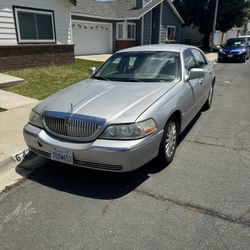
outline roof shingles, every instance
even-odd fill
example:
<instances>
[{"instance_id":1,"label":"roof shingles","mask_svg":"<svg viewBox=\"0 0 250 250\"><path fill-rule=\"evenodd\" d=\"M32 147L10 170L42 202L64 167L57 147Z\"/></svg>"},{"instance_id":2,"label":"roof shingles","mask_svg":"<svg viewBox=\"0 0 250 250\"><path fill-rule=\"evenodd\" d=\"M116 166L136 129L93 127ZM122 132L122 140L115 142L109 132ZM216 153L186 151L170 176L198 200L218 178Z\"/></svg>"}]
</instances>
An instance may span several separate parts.
<instances>
[{"instance_id":1,"label":"roof shingles","mask_svg":"<svg viewBox=\"0 0 250 250\"><path fill-rule=\"evenodd\" d=\"M72 13L75 14L79 14L89 16L108 18L116 20L117 19L138 19L151 9L156 6L164 0L153 0L143 8L137 9L136 10L133 6L133 1L131 0L114 0L106 1L86 0L77 0L77 4L75 7L71 8Z\"/></svg>"}]
</instances>

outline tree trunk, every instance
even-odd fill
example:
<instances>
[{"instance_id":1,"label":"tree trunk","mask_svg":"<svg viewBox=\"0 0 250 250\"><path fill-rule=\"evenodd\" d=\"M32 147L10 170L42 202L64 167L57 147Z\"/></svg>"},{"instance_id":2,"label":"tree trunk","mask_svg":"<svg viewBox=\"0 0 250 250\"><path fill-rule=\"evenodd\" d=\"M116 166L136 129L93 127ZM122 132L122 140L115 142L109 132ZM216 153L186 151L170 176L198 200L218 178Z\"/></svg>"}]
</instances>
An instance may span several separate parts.
<instances>
[{"instance_id":1,"label":"tree trunk","mask_svg":"<svg viewBox=\"0 0 250 250\"><path fill-rule=\"evenodd\" d=\"M210 46L210 32L205 32L204 35L203 41L203 45L205 50L209 50Z\"/></svg>"}]
</instances>

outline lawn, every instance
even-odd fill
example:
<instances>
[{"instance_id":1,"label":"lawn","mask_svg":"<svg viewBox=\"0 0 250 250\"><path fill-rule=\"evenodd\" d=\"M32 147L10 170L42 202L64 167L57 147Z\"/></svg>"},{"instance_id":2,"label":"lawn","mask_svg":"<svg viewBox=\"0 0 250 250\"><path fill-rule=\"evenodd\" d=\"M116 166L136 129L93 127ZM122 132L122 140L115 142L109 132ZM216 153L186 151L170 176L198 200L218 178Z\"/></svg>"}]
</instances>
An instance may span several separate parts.
<instances>
[{"instance_id":1,"label":"lawn","mask_svg":"<svg viewBox=\"0 0 250 250\"><path fill-rule=\"evenodd\" d=\"M28 69L12 71L4 72L7 74L18 77L22 78L25 80L22 84L6 88L4 90L16 93L22 95L41 100L50 95L66 87L82 80L88 78L88 68L93 66L98 68L102 63L100 62L77 59L76 58L75 63L67 65L59 66L40 67Z\"/></svg>"}]
</instances>

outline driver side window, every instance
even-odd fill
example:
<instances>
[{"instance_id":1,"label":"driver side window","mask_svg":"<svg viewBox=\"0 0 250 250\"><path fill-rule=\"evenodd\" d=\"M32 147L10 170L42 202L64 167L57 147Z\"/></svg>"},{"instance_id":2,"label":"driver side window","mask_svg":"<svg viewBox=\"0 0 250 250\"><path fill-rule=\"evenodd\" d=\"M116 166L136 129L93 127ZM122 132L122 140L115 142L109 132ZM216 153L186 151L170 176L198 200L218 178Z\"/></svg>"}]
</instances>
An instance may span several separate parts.
<instances>
[{"instance_id":1,"label":"driver side window","mask_svg":"<svg viewBox=\"0 0 250 250\"><path fill-rule=\"evenodd\" d=\"M183 54L184 58L184 63L186 71L187 75L188 73L191 69L196 67L196 64L193 56L190 50L188 49L189 50L185 50Z\"/></svg>"}]
</instances>

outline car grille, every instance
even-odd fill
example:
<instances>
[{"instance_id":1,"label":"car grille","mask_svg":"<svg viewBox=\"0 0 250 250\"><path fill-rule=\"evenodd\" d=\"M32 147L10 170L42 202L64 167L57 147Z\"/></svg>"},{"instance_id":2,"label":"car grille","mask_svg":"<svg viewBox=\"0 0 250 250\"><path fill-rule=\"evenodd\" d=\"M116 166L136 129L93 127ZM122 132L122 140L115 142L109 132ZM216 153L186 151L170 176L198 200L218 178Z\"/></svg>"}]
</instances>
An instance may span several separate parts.
<instances>
[{"instance_id":1,"label":"car grille","mask_svg":"<svg viewBox=\"0 0 250 250\"><path fill-rule=\"evenodd\" d=\"M116 165L104 164L100 163L88 162L76 160L74 160L74 165L90 168L104 170L116 171L120 171L122 170L122 166L120 165Z\"/></svg>"},{"instance_id":2,"label":"car grille","mask_svg":"<svg viewBox=\"0 0 250 250\"><path fill-rule=\"evenodd\" d=\"M106 121L105 119L76 114L60 112L45 112L43 115L43 122L47 131L57 136L70 139L84 141L89 141L94 139L102 129L102 128Z\"/></svg>"}]
</instances>

